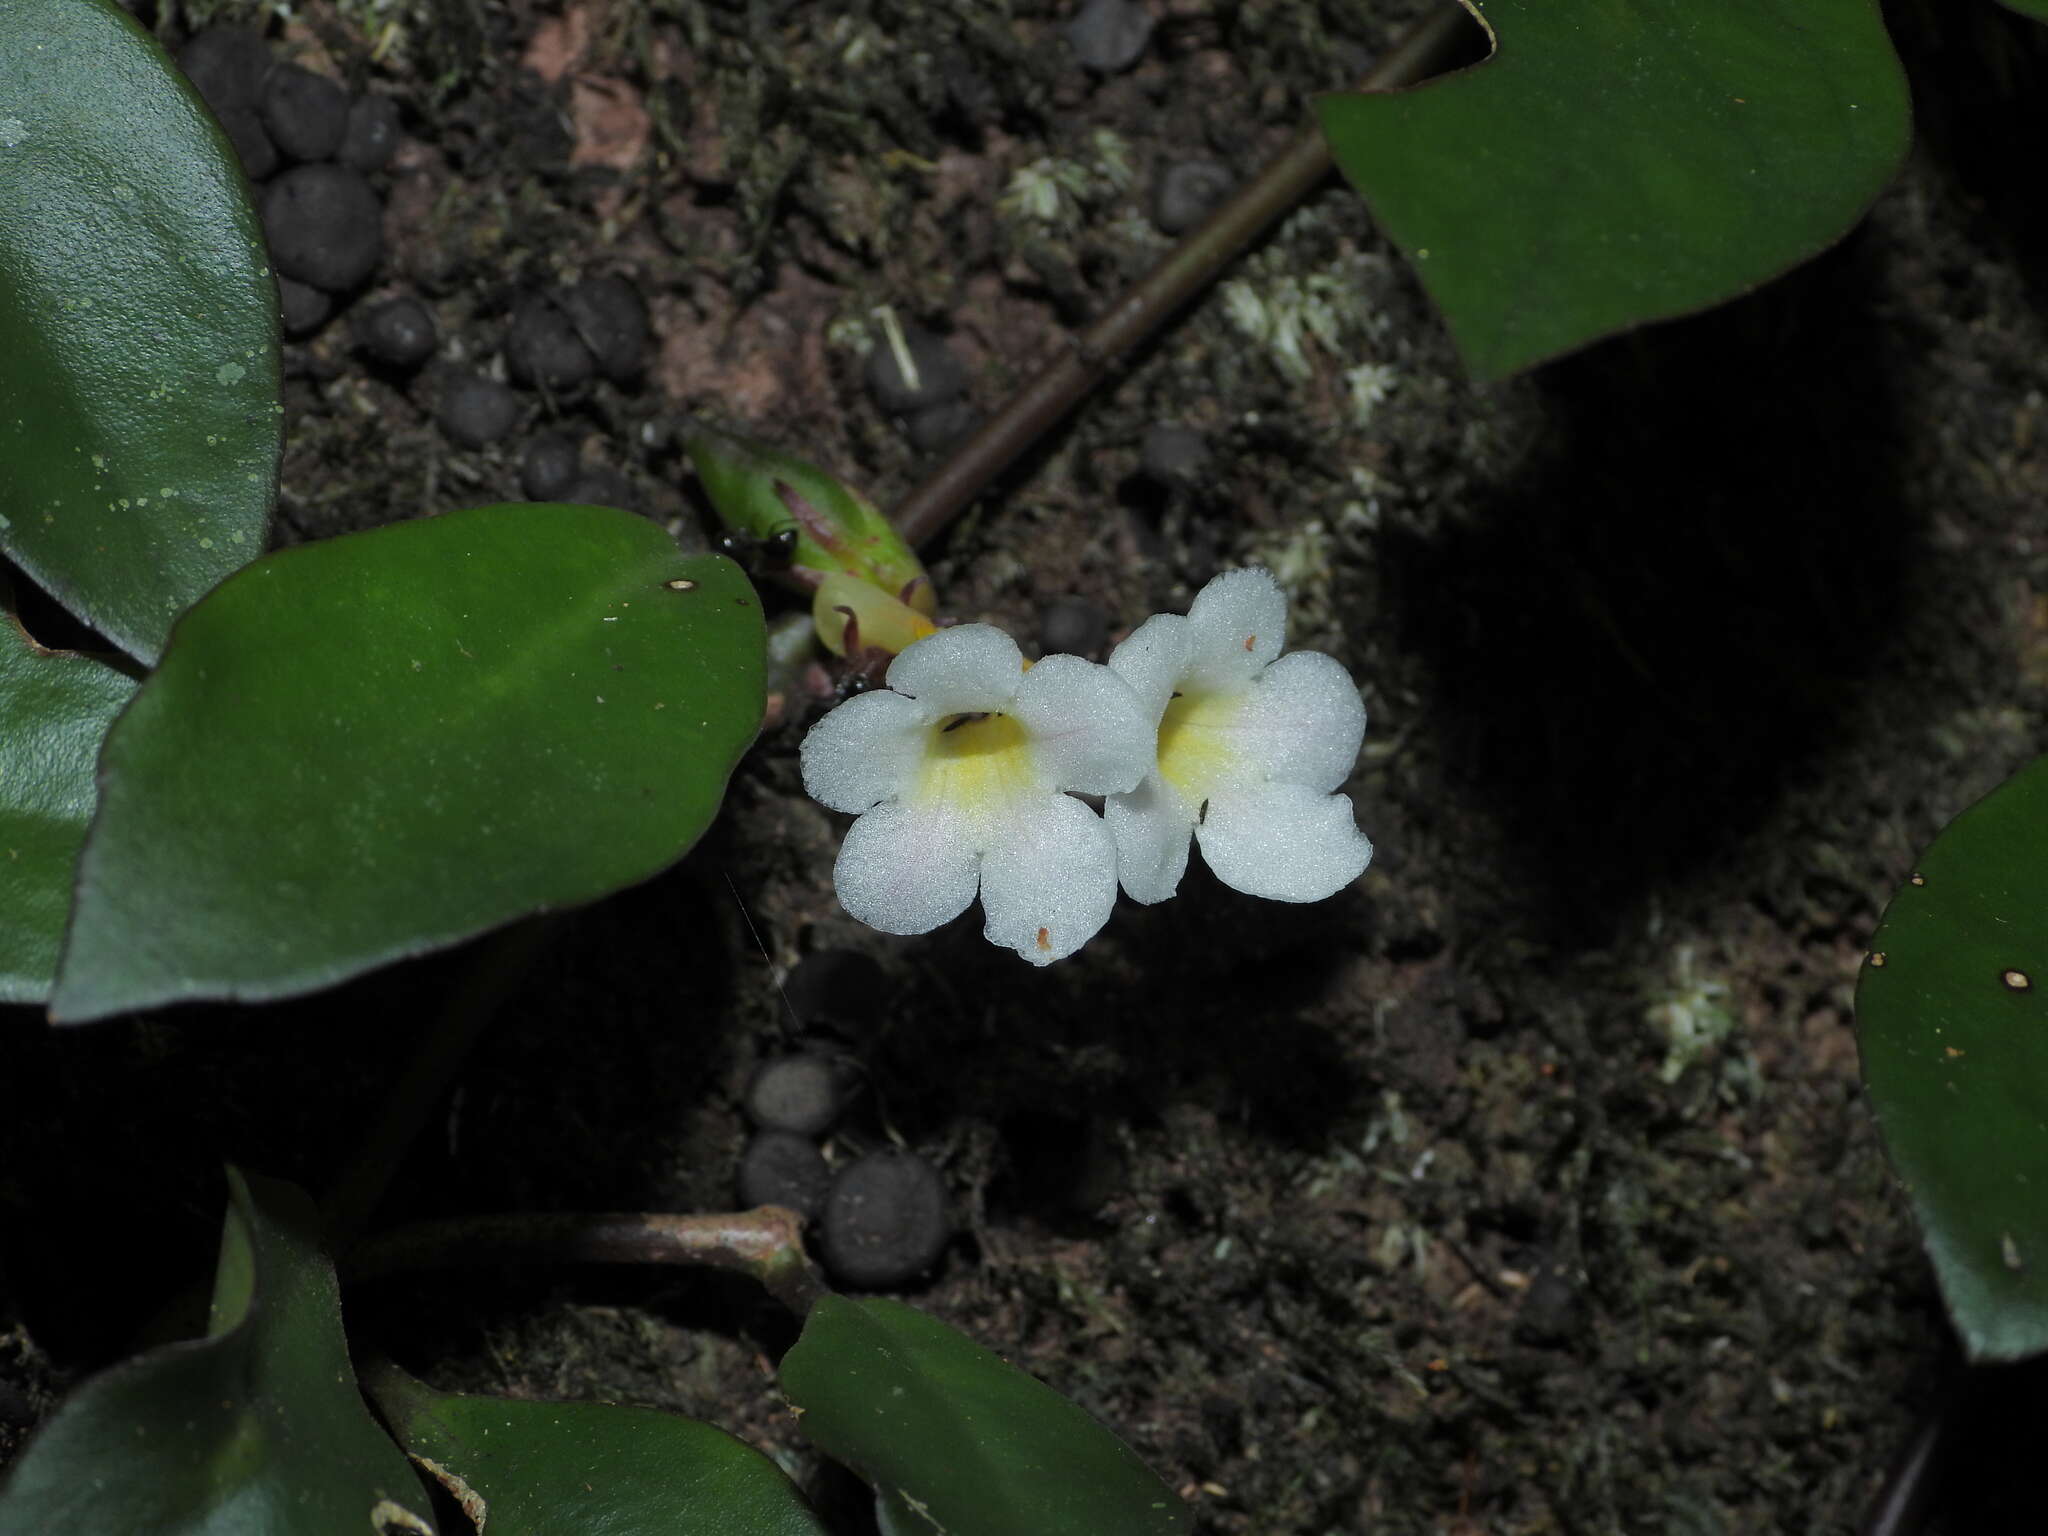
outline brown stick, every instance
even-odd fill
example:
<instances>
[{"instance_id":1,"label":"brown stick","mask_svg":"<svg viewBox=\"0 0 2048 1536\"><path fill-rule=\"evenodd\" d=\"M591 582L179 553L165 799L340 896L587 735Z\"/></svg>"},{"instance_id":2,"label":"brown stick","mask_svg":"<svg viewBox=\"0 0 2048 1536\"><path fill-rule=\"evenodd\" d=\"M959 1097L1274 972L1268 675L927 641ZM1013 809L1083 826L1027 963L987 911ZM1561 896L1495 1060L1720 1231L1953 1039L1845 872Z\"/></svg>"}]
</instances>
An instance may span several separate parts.
<instances>
[{"instance_id":1,"label":"brown stick","mask_svg":"<svg viewBox=\"0 0 2048 1536\"><path fill-rule=\"evenodd\" d=\"M685 1265L731 1270L750 1275L800 1318L827 1289L803 1250L799 1217L782 1207L764 1206L748 1212L684 1215L661 1213L517 1213L423 1221L390 1229L363 1240L344 1260L344 1278L352 1283L416 1270L480 1265L612 1263Z\"/></svg>"},{"instance_id":2,"label":"brown stick","mask_svg":"<svg viewBox=\"0 0 2048 1536\"><path fill-rule=\"evenodd\" d=\"M1211 282L1277 220L1299 203L1330 171L1334 162L1319 130L1309 130L1217 210L1177 248L1034 377L899 505L891 519L904 539L915 548L935 537L995 479L1103 381L1123 360ZM1446 0L1413 28L1357 85L1358 90L1386 90L1417 82L1442 66L1463 29L1471 25L1468 12L1454 0Z\"/></svg>"}]
</instances>

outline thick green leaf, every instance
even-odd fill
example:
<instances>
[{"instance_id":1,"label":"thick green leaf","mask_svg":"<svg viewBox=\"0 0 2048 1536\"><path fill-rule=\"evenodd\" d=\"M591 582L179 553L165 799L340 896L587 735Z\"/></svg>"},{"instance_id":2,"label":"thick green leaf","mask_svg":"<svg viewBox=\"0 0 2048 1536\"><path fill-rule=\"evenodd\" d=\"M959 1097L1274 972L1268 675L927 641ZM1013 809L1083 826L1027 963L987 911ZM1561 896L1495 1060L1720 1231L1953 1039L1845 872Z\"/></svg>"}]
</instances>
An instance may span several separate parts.
<instances>
[{"instance_id":1,"label":"thick green leaf","mask_svg":"<svg viewBox=\"0 0 2048 1536\"><path fill-rule=\"evenodd\" d=\"M887 1522L910 1529L904 1511L946 1536L1166 1536L1189 1529L1187 1507L1132 1452L1076 1405L927 1314L886 1299L853 1300L829 1295L816 1304L780 1369L785 1390L800 1414L800 1427L821 1449L875 1483Z\"/></svg>"},{"instance_id":2,"label":"thick green leaf","mask_svg":"<svg viewBox=\"0 0 2048 1536\"><path fill-rule=\"evenodd\" d=\"M2048 22L2048 0L2000 0L2008 9L2044 22Z\"/></svg>"},{"instance_id":3,"label":"thick green leaf","mask_svg":"<svg viewBox=\"0 0 2048 1536\"><path fill-rule=\"evenodd\" d=\"M440 1394L391 1366L366 1371L365 1383L404 1449L439 1477L488 1536L559 1536L566 1532L602 1532L606 1536L683 1536L687 1533L730 1532L742 1536L823 1536L823 1530L788 1477L759 1452L711 1425L650 1409L589 1402L552 1403Z\"/></svg>"},{"instance_id":4,"label":"thick green leaf","mask_svg":"<svg viewBox=\"0 0 2048 1536\"><path fill-rule=\"evenodd\" d=\"M232 1172L211 1336L151 1351L86 1382L38 1433L0 1491L0 1530L50 1536L255 1536L390 1536L433 1532L430 1502L406 1459L373 1422L355 1386L343 1335L336 1282L314 1236L318 1219L306 1197L291 1185Z\"/></svg>"},{"instance_id":5,"label":"thick green leaf","mask_svg":"<svg viewBox=\"0 0 2048 1536\"><path fill-rule=\"evenodd\" d=\"M688 851L718 809L730 769L757 732L763 707L764 630L758 600L736 565L718 556L683 557L657 525L617 509L519 503L410 522L276 553L233 576L181 619L160 667L110 733L101 766L101 806L87 841L51 1014L71 1021L188 997L272 998L318 987L392 959L446 945L527 913L587 901L658 872Z\"/></svg>"},{"instance_id":6,"label":"thick green leaf","mask_svg":"<svg viewBox=\"0 0 2048 1536\"><path fill-rule=\"evenodd\" d=\"M1496 38L1496 54L1478 66L1407 91L1324 96L1316 105L1337 162L1365 196L1382 226L1409 256L1476 376L1495 379L1618 330L1714 305L1751 289L1821 250L1845 233L1889 180L1909 141L1907 85L1872 0L1620 0L1564 5L1538 0L1464 0Z\"/></svg>"},{"instance_id":7,"label":"thick green leaf","mask_svg":"<svg viewBox=\"0 0 2048 1536\"><path fill-rule=\"evenodd\" d=\"M275 283L235 157L197 97L154 40L111 0L0 0L0 547L78 616L136 656L154 661L178 612L260 551L275 487L281 437Z\"/></svg>"},{"instance_id":8,"label":"thick green leaf","mask_svg":"<svg viewBox=\"0 0 2048 1536\"><path fill-rule=\"evenodd\" d=\"M1864 1075L1893 1162L1906 1182L1950 1313L1972 1358L2009 1361L2048 1349L2048 1023L2048 757L2043 757L1955 819L1923 854L1916 873L1888 905L1858 982L1856 1009Z\"/></svg>"},{"instance_id":9,"label":"thick green leaf","mask_svg":"<svg viewBox=\"0 0 2048 1536\"><path fill-rule=\"evenodd\" d=\"M94 765L110 722L136 690L133 680L90 656L45 650L35 644L10 615L0 611L0 1003L39 1002L48 996L71 896L75 863L95 804Z\"/></svg>"}]
</instances>

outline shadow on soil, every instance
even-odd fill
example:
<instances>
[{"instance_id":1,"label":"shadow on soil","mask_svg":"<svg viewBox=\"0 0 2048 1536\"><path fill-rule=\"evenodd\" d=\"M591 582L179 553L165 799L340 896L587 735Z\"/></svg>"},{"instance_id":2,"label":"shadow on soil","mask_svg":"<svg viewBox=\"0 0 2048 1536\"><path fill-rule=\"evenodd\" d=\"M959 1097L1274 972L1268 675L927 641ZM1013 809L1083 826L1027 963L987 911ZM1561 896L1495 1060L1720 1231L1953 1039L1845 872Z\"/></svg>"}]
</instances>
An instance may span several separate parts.
<instances>
[{"instance_id":1,"label":"shadow on soil","mask_svg":"<svg viewBox=\"0 0 2048 1536\"><path fill-rule=\"evenodd\" d=\"M1549 422L1522 472L1435 539L1388 538L1386 590L1401 595L1400 641L1437 674L1435 696L1454 702L1445 744L1482 810L1497 818L1553 938L1599 938L1658 885L1692 871L1757 827L1803 763L1835 738L1854 688L1870 680L1906 619L1904 574L1919 537L1895 490L1899 413L1875 346L1868 250L1855 236L1844 246L1728 309L1615 340L1543 370Z\"/></svg>"}]
</instances>

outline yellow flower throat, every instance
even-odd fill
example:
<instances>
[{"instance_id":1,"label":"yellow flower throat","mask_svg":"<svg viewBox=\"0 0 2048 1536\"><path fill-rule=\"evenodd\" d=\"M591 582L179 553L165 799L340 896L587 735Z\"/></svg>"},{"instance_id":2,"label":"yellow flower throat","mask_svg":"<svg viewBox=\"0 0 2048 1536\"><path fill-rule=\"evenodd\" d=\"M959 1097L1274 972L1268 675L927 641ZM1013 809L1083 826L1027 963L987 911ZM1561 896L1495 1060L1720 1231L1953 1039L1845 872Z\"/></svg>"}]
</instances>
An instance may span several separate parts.
<instances>
[{"instance_id":1,"label":"yellow flower throat","mask_svg":"<svg viewBox=\"0 0 2048 1536\"><path fill-rule=\"evenodd\" d=\"M1161 720L1158 737L1158 759L1161 775L1193 806L1198 806L1219 788L1239 776L1239 734L1245 701L1242 695L1210 693L1176 694L1168 703Z\"/></svg>"},{"instance_id":2,"label":"yellow flower throat","mask_svg":"<svg viewBox=\"0 0 2048 1536\"><path fill-rule=\"evenodd\" d=\"M1038 777L1030 739L1016 720L1000 713L955 715L932 726L914 798L921 803L943 803L972 814L996 813L1037 787Z\"/></svg>"}]
</instances>

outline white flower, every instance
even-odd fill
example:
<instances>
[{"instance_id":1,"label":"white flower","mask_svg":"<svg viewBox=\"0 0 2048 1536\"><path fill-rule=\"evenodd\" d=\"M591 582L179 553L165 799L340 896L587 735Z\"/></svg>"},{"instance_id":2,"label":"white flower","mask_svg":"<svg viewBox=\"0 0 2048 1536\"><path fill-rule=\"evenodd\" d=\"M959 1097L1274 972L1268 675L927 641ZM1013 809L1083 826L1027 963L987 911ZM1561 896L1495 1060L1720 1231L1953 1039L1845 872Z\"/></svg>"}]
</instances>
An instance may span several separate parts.
<instances>
[{"instance_id":1,"label":"white flower","mask_svg":"<svg viewBox=\"0 0 2048 1536\"><path fill-rule=\"evenodd\" d=\"M1117 844L1121 885L1133 899L1149 905L1173 895L1186 868L1191 833L1218 879L1242 892L1278 900L1305 902L1329 897L1359 875L1372 857L1372 844L1356 827L1349 798L1333 792L1348 778L1362 741L1366 711L1345 668L1317 651L1280 656L1286 623L1286 600L1272 574L1257 568L1220 574L1198 594L1187 616L1155 615L1115 649L1108 666L1128 682L1158 727L1156 764L1134 791L1109 796L1104 818Z\"/></svg>"},{"instance_id":2,"label":"white flower","mask_svg":"<svg viewBox=\"0 0 2048 1536\"><path fill-rule=\"evenodd\" d=\"M819 720L801 744L805 789L826 807L859 815L841 847L833 878L847 913L884 932L907 935L931 931L966 909L980 892L987 938L1040 965L1073 953L1104 925L1115 902L1117 849L1101 818L1065 791L1104 793L1135 788L1152 762L1154 732L1131 688L1105 667L1068 655L1048 657L1027 670L1015 641L989 625L967 625L940 631L907 647L888 668L888 690L855 696Z\"/></svg>"}]
</instances>

